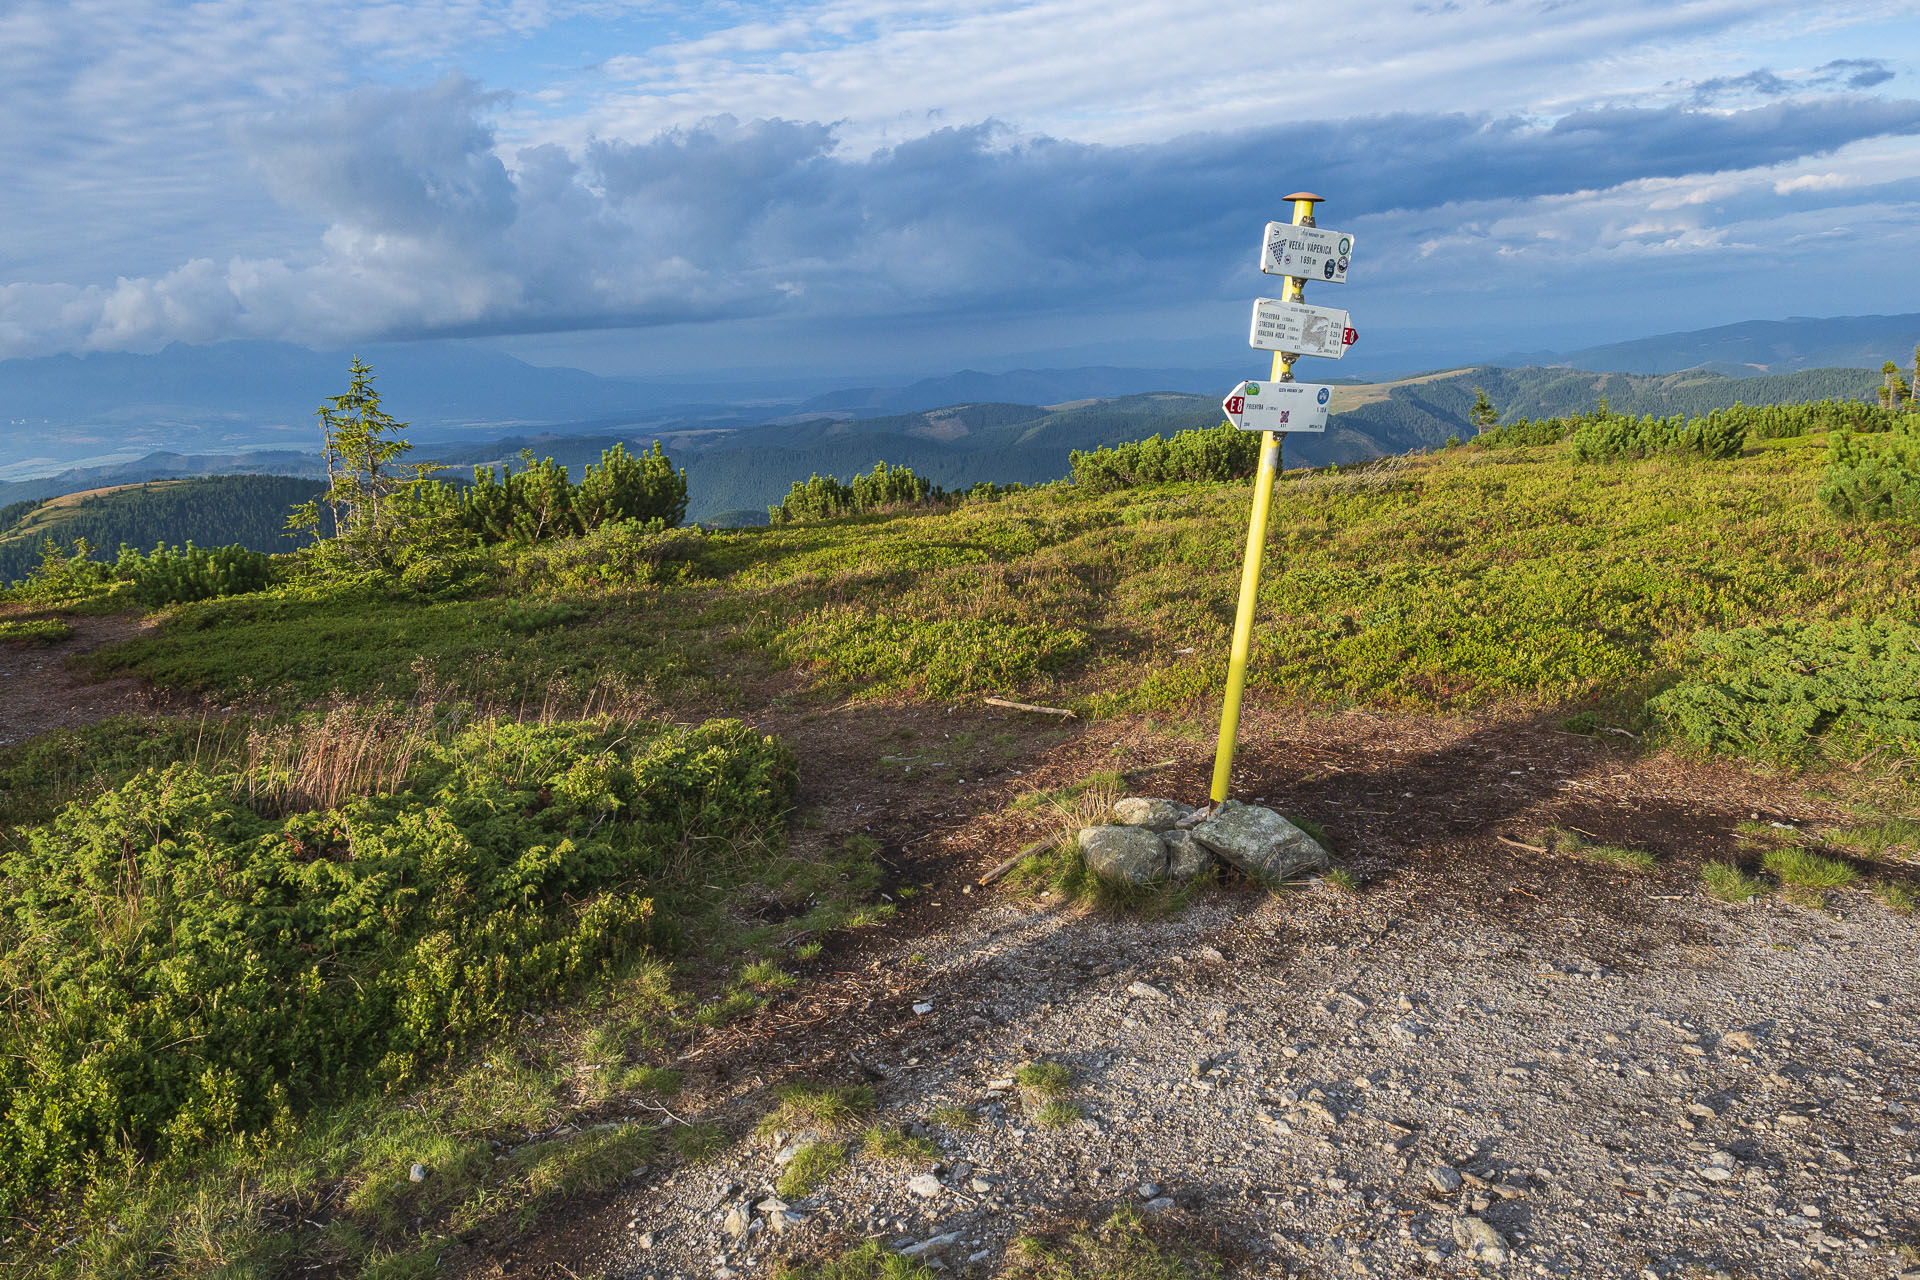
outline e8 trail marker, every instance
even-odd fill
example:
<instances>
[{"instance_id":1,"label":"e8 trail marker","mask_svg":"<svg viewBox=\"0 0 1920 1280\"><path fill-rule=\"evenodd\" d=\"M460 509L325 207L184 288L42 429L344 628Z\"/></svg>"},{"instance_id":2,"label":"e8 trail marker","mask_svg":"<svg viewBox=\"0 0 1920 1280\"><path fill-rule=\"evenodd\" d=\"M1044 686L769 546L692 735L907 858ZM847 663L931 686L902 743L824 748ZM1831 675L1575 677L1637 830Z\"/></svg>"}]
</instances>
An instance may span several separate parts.
<instances>
[{"instance_id":1,"label":"e8 trail marker","mask_svg":"<svg viewBox=\"0 0 1920 1280\"><path fill-rule=\"evenodd\" d=\"M1249 341L1253 348L1274 351L1271 380L1242 382L1223 400L1223 413L1236 428L1263 432L1210 795L1213 809L1228 798L1270 508L1279 460L1279 432L1325 432L1333 388L1293 382L1292 365L1301 354L1339 359L1358 337L1345 310L1307 305L1302 301L1306 279L1345 284L1353 243L1352 235L1317 229L1312 211L1322 198L1305 191L1286 196L1293 204L1292 223L1268 222L1262 240L1261 271L1286 278L1279 298L1260 298L1255 303Z\"/></svg>"}]
</instances>

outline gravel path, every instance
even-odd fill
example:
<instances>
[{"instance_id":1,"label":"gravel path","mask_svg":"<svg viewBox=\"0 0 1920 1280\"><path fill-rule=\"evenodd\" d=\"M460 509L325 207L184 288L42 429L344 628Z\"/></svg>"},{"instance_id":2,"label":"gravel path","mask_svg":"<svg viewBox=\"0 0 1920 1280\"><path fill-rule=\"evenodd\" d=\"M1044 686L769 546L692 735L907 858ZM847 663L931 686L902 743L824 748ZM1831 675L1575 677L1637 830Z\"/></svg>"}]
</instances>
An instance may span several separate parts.
<instances>
[{"instance_id":1,"label":"gravel path","mask_svg":"<svg viewBox=\"0 0 1920 1280\"><path fill-rule=\"evenodd\" d=\"M1903 1274L1898 1245L1920 1241L1920 990L1915 926L1860 894L1837 899L1834 915L1778 904L1733 908L1654 886L1639 929L1597 928L1572 891L1509 926L1455 922L1388 893L1349 899L1323 886L1271 898L1217 891L1172 921L1107 920L1010 901L979 911L946 936L917 939L913 999L932 1006L845 1044L838 1077L880 1076L881 1122L919 1125L942 1149L937 1165L892 1168L863 1161L782 1217L778 1234L759 1210L778 1174L771 1149L756 1141L637 1192L620 1207L629 1224L608 1242L610 1276L766 1275L772 1259L871 1232L943 1263L948 1274L989 1274L1014 1234L1034 1224L1140 1202L1228 1254L1236 1274L1298 1277L1439 1274L1884 1277ZM1006 1080L1020 1063L1042 1057L1069 1065L1086 1119L1048 1131ZM935 1106L964 1106L979 1119L970 1130L931 1123ZM729 1210L746 1204L754 1224L736 1241L721 1230ZM905 955L876 966L897 976Z\"/></svg>"}]
</instances>

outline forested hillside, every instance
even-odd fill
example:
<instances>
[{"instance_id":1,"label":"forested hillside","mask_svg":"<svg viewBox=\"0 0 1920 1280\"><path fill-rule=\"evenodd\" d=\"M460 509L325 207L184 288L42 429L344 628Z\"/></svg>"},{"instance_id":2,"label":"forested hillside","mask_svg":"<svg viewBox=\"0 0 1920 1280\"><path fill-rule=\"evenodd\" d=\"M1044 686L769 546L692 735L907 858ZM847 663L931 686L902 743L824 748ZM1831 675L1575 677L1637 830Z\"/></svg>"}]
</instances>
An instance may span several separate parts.
<instances>
[{"instance_id":1,"label":"forested hillside","mask_svg":"<svg viewBox=\"0 0 1920 1280\"><path fill-rule=\"evenodd\" d=\"M1218 395L1168 392L1051 405L990 402L949 406L924 412L860 418L840 409L811 420L739 428L689 420L641 433L607 424L571 434L517 436L422 447L458 480L479 464L518 466L522 451L553 459L576 475L615 443L646 445L659 436L688 475L690 520L736 523L754 520L794 482L819 473L849 478L882 461L905 466L950 491L982 482L1039 484L1068 474L1070 453L1218 423ZM1616 410L1642 414L1699 414L1736 403L1763 404L1870 396L1879 377L1863 369L1821 369L1774 376L1733 378L1701 370L1654 376L1549 368L1474 368L1433 373L1392 383L1339 386L1327 434L1289 436L1284 447L1287 466L1324 465L1432 447L1474 434L1468 416L1477 387L1489 392L1503 421L1590 411L1604 396ZM97 546L150 545L156 541L237 542L260 549L285 549L272 513L283 477L254 477L261 485L186 490L108 528L102 507L86 507L88 522L61 537L85 536ZM154 455L135 469L105 468L0 486L0 503L36 499L154 477L271 464L286 472L319 465L317 456L278 454L226 459ZM22 550L0 523L0 578L16 577L33 563L42 534ZM196 493L252 510L245 525L232 525L231 504L182 523Z\"/></svg>"},{"instance_id":2,"label":"forested hillside","mask_svg":"<svg viewBox=\"0 0 1920 1280\"><path fill-rule=\"evenodd\" d=\"M790 483L816 473L848 478L882 461L906 466L948 490L979 483L1040 483L1066 475L1069 453L1212 425L1220 420L1217 395L1153 394L1051 407L992 404L959 406L909 415L771 426L710 436L675 450L688 468L691 518L706 519L729 510L758 510L779 499ZM1865 369L1830 369L1740 380L1702 371L1656 376L1601 374L1577 370L1472 368L1386 384L1361 384L1336 390L1333 420L1326 435L1290 435L1284 445L1287 466L1319 466L1437 446L1452 436L1471 438L1469 415L1477 389L1485 387L1505 421L1588 411L1605 398L1617 410L1639 414L1698 414L1735 404L1789 403L1869 395L1878 379ZM597 455L598 442L580 450L583 458Z\"/></svg>"},{"instance_id":3,"label":"forested hillside","mask_svg":"<svg viewBox=\"0 0 1920 1280\"><path fill-rule=\"evenodd\" d=\"M218 546L235 544L257 551L289 551L294 545L284 530L291 508L316 497L326 486L316 481L294 477L244 475L161 481L108 488L0 507L0 584L21 579L39 562L41 549L48 537L67 545L80 538L109 555L123 543L143 550L161 543Z\"/></svg>"}]
</instances>

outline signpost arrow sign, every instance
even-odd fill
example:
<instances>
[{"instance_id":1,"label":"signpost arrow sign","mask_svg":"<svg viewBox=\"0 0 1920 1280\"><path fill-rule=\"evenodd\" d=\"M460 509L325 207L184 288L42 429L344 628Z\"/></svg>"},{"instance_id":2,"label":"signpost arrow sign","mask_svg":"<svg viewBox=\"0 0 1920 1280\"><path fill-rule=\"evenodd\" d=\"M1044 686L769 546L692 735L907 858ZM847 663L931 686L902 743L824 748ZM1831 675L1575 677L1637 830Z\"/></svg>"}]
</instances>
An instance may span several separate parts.
<instances>
[{"instance_id":1,"label":"signpost arrow sign","mask_svg":"<svg viewBox=\"0 0 1920 1280\"><path fill-rule=\"evenodd\" d=\"M1350 234L1270 221L1266 226L1260 267L1263 273L1344 284L1354 239Z\"/></svg>"},{"instance_id":2,"label":"signpost arrow sign","mask_svg":"<svg viewBox=\"0 0 1920 1280\"><path fill-rule=\"evenodd\" d=\"M1249 341L1252 348L1337 359L1343 356L1350 341L1346 335L1353 333L1348 312L1343 310L1261 297L1254 305Z\"/></svg>"},{"instance_id":3,"label":"signpost arrow sign","mask_svg":"<svg viewBox=\"0 0 1920 1280\"><path fill-rule=\"evenodd\" d=\"M1284 432L1324 432L1327 428L1332 390L1330 386L1292 382L1250 381L1239 384L1223 401L1223 412L1235 427L1242 430Z\"/></svg>"}]
</instances>

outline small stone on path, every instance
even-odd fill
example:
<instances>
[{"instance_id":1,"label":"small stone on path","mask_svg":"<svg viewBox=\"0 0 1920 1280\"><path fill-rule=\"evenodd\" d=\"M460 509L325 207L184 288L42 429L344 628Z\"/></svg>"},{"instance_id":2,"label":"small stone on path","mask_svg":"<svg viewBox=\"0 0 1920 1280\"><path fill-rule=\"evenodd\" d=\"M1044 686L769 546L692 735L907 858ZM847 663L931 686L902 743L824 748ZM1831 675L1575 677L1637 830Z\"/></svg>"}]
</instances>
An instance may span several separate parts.
<instances>
[{"instance_id":1,"label":"small stone on path","mask_svg":"<svg viewBox=\"0 0 1920 1280\"><path fill-rule=\"evenodd\" d=\"M1454 1225L1455 1242L1477 1261L1495 1265L1502 1264L1508 1260L1510 1252L1507 1241L1497 1230L1480 1218L1469 1215L1458 1219Z\"/></svg>"}]
</instances>

